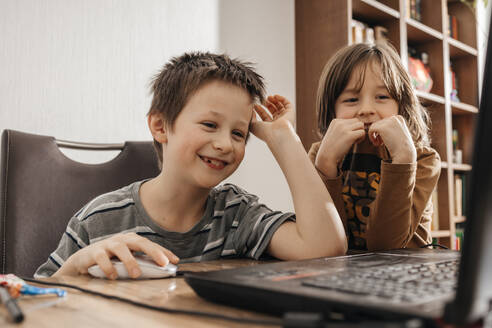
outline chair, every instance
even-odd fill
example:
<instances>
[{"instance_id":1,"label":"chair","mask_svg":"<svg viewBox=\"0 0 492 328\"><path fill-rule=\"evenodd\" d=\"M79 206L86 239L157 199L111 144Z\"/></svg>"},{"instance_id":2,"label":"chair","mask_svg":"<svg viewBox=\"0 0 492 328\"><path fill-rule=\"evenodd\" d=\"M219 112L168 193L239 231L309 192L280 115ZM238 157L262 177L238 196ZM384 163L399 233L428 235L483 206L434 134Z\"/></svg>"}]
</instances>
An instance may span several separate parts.
<instances>
[{"instance_id":1,"label":"chair","mask_svg":"<svg viewBox=\"0 0 492 328\"><path fill-rule=\"evenodd\" d=\"M0 219L0 239L1 273L12 273L24 276L32 276L39 265L45 262L52 251L56 248L69 220L77 210L97 195L117 189L133 182L158 175L159 170L152 142L126 142L122 144L91 144L62 141L49 136L35 135L12 130L4 130L2 134L1 154ZM102 164L83 164L70 159L60 152L59 147L93 150L111 150L120 149L121 153L110 161Z\"/></svg>"}]
</instances>

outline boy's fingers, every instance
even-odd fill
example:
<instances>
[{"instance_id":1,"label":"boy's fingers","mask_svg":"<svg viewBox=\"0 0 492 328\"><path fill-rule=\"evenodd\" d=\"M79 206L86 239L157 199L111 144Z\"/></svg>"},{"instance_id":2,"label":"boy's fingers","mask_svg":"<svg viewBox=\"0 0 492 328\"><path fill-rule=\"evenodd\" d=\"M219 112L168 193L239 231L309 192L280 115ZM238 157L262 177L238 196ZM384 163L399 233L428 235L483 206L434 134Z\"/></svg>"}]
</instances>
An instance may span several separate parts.
<instances>
[{"instance_id":1,"label":"boy's fingers","mask_svg":"<svg viewBox=\"0 0 492 328\"><path fill-rule=\"evenodd\" d=\"M132 245L132 249L142 251L153 259L158 265L164 266L171 262L175 263L179 262L179 258L174 254L170 251L163 247L141 236L141 240L134 245Z\"/></svg>"},{"instance_id":2,"label":"boy's fingers","mask_svg":"<svg viewBox=\"0 0 492 328\"><path fill-rule=\"evenodd\" d=\"M355 143L359 143L363 141L365 138L366 132L363 130L356 130L354 131Z\"/></svg>"},{"instance_id":3,"label":"boy's fingers","mask_svg":"<svg viewBox=\"0 0 492 328\"><path fill-rule=\"evenodd\" d=\"M380 126L382 125L377 123L379 122L375 122L369 127L368 132L369 139L375 146L379 146L384 144L383 140L379 131L380 131Z\"/></svg>"},{"instance_id":4,"label":"boy's fingers","mask_svg":"<svg viewBox=\"0 0 492 328\"><path fill-rule=\"evenodd\" d=\"M368 134L369 139L374 146L380 146L384 144L384 143L379 133L374 130L369 129Z\"/></svg>"},{"instance_id":5,"label":"boy's fingers","mask_svg":"<svg viewBox=\"0 0 492 328\"><path fill-rule=\"evenodd\" d=\"M280 95L276 95L274 96L277 101L281 104L283 108L287 108L290 104L289 100L286 98Z\"/></svg>"},{"instance_id":6,"label":"boy's fingers","mask_svg":"<svg viewBox=\"0 0 492 328\"><path fill-rule=\"evenodd\" d=\"M283 103L288 103L288 100L284 97L280 95L276 94L275 93L274 98Z\"/></svg>"},{"instance_id":7,"label":"boy's fingers","mask_svg":"<svg viewBox=\"0 0 492 328\"><path fill-rule=\"evenodd\" d=\"M125 247L119 247L116 249L112 250L114 255L124 264L130 277L132 278L136 278L141 275L141 270L138 264L135 259L135 258L126 245L123 246Z\"/></svg>"},{"instance_id":8,"label":"boy's fingers","mask_svg":"<svg viewBox=\"0 0 492 328\"><path fill-rule=\"evenodd\" d=\"M351 130L364 130L364 123L360 121L356 120L358 121L351 122L347 122L347 128L349 128Z\"/></svg>"},{"instance_id":9,"label":"boy's fingers","mask_svg":"<svg viewBox=\"0 0 492 328\"><path fill-rule=\"evenodd\" d=\"M180 260L179 257L174 254L174 253L167 249L163 248L162 249L164 253L167 257L171 263L177 264L179 261Z\"/></svg>"},{"instance_id":10,"label":"boy's fingers","mask_svg":"<svg viewBox=\"0 0 492 328\"><path fill-rule=\"evenodd\" d=\"M142 252L152 257L154 261L160 265L167 265L168 261L167 257L160 251L155 249L160 247L160 246L143 237L139 236L139 238L128 240L126 244L129 249L133 251Z\"/></svg>"},{"instance_id":11,"label":"boy's fingers","mask_svg":"<svg viewBox=\"0 0 492 328\"><path fill-rule=\"evenodd\" d=\"M264 121L271 121L271 120L270 116L269 116L264 108L258 105L255 105L255 110L258 115L259 115L263 122Z\"/></svg>"},{"instance_id":12,"label":"boy's fingers","mask_svg":"<svg viewBox=\"0 0 492 328\"><path fill-rule=\"evenodd\" d=\"M107 252L101 252L95 256L95 261L96 263L100 268L108 279L115 280L118 276L116 270L112 264L109 258L108 254L105 253Z\"/></svg>"},{"instance_id":13,"label":"boy's fingers","mask_svg":"<svg viewBox=\"0 0 492 328\"><path fill-rule=\"evenodd\" d=\"M175 254L168 250L164 248L157 245L159 247L154 247L147 252L145 253L148 255L155 261L158 265L163 266L167 265L170 262L176 264L179 262L179 259Z\"/></svg>"},{"instance_id":14,"label":"boy's fingers","mask_svg":"<svg viewBox=\"0 0 492 328\"><path fill-rule=\"evenodd\" d=\"M286 106L285 108L284 102L283 102L277 98L277 96L279 97L281 96L276 95L275 98L276 101L275 104L278 110L281 112L285 111Z\"/></svg>"},{"instance_id":15,"label":"boy's fingers","mask_svg":"<svg viewBox=\"0 0 492 328\"><path fill-rule=\"evenodd\" d=\"M269 110L272 115L273 116L277 111L278 113L278 109L276 105L273 101L275 100L273 99L269 99L272 97L268 97L270 98L266 100L264 104Z\"/></svg>"}]
</instances>

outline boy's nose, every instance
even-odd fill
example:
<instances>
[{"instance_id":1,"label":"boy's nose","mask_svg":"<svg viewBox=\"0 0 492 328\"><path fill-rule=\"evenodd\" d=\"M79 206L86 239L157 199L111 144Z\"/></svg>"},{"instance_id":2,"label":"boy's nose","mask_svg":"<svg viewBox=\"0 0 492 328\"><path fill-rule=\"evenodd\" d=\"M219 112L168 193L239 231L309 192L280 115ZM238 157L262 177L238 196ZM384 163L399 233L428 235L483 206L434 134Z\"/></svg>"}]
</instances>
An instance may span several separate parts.
<instances>
[{"instance_id":1,"label":"boy's nose","mask_svg":"<svg viewBox=\"0 0 492 328\"><path fill-rule=\"evenodd\" d=\"M213 148L224 153L230 152L232 149L232 142L229 136L217 136L217 137L213 142Z\"/></svg>"},{"instance_id":2,"label":"boy's nose","mask_svg":"<svg viewBox=\"0 0 492 328\"><path fill-rule=\"evenodd\" d=\"M364 103L366 104L362 104L362 105L356 116L362 121L365 122L370 120L376 113L373 106L371 106L371 104Z\"/></svg>"}]
</instances>

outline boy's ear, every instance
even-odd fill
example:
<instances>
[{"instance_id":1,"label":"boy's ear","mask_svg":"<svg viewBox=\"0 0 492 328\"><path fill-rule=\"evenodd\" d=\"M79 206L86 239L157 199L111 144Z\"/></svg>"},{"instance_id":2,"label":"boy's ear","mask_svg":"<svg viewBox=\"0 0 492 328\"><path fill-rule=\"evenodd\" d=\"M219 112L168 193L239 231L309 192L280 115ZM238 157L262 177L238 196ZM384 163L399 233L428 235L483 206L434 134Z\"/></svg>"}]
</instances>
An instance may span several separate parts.
<instances>
[{"instance_id":1,"label":"boy's ear","mask_svg":"<svg viewBox=\"0 0 492 328\"><path fill-rule=\"evenodd\" d=\"M150 131L152 135L155 140L162 144L167 143L167 125L164 119L161 114L155 113L156 114L152 114L148 115L148 124Z\"/></svg>"}]
</instances>

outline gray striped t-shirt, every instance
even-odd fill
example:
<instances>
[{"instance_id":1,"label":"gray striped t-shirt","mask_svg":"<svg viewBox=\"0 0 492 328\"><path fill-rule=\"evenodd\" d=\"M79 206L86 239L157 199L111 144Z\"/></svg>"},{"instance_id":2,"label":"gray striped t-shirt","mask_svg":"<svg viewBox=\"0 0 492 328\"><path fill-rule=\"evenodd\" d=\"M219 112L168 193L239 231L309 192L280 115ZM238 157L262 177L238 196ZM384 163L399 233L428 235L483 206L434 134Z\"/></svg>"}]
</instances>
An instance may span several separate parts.
<instances>
[{"instance_id":1,"label":"gray striped t-shirt","mask_svg":"<svg viewBox=\"0 0 492 328\"><path fill-rule=\"evenodd\" d=\"M243 257L257 259L263 254L277 228L287 220L295 221L295 215L271 210L259 202L257 197L232 184L226 184L212 189L207 200L205 212L200 221L190 230L184 233L166 231L154 222L148 215L144 209L139 196L139 188L144 181L139 181L120 189L100 196L92 200L71 218L57 248L49 257L47 261L37 269L35 277L50 276L59 269L66 259L81 248L119 233L134 232L170 250L180 258L180 263L210 260L233 257Z\"/></svg>"}]
</instances>

